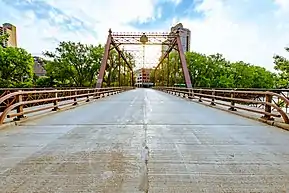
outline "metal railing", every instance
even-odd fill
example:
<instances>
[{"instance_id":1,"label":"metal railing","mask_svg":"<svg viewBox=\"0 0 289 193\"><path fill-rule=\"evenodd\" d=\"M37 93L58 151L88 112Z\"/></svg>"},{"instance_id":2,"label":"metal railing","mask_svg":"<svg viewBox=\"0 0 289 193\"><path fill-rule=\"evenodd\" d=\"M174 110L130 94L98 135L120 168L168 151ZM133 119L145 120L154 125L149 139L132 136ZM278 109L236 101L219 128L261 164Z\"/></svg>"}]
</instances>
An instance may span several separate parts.
<instances>
[{"instance_id":1,"label":"metal railing","mask_svg":"<svg viewBox=\"0 0 289 193\"><path fill-rule=\"evenodd\" d=\"M13 92L16 92L20 90L24 91L28 91L45 90L64 90L81 89L88 89L84 87L47 87L41 88L35 87L33 88L0 88L0 98L1 98L5 95L9 94Z\"/></svg>"},{"instance_id":2,"label":"metal railing","mask_svg":"<svg viewBox=\"0 0 289 193\"><path fill-rule=\"evenodd\" d=\"M37 90L20 90L11 92L4 95L0 98L0 125L3 124L6 118L14 118L14 120L18 120L24 117L24 115L45 110L50 110L56 111L63 107L70 105L76 105L80 102L88 102L93 99L97 99L115 94L129 90L134 89L133 87L109 87L111 88L79 89L74 89L56 90L58 89L44 90L39 89Z\"/></svg>"},{"instance_id":3,"label":"metal railing","mask_svg":"<svg viewBox=\"0 0 289 193\"><path fill-rule=\"evenodd\" d=\"M239 109L255 113L262 114L262 118L268 120L272 120L276 117L281 117L286 124L289 124L289 119L287 113L278 105L281 100L286 107L289 105L289 101L287 97L283 95L274 92L266 91L256 91L248 90L244 91L238 90L232 90L198 89L187 88L169 87L155 87L155 89L171 94L182 97L190 99L196 99L200 102L208 102L212 105L219 105L223 106L228 107L230 111L236 111L236 109Z\"/></svg>"}]
</instances>

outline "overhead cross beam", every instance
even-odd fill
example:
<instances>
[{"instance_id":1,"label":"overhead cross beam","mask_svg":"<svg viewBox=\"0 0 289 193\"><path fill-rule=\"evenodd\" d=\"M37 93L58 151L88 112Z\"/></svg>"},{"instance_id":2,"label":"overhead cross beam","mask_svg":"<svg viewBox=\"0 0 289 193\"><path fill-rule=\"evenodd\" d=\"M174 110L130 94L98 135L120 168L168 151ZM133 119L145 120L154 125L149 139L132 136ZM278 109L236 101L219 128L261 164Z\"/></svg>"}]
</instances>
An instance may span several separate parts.
<instances>
[{"instance_id":1,"label":"overhead cross beam","mask_svg":"<svg viewBox=\"0 0 289 193\"><path fill-rule=\"evenodd\" d=\"M140 39L144 34L147 36L148 40L148 42L146 42L146 45L170 45L170 42L165 40L169 40L174 39L174 35L168 33L162 32L149 32L147 33L137 32L135 33L112 33L113 38L115 43L129 45L140 45Z\"/></svg>"}]
</instances>

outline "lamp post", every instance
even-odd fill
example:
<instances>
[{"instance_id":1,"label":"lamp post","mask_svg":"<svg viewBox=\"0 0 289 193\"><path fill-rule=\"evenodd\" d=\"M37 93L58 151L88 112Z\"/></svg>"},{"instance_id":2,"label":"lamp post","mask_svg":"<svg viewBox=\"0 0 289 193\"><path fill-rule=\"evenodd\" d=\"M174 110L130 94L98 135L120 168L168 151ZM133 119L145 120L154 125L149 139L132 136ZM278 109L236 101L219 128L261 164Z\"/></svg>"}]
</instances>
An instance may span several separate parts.
<instances>
[{"instance_id":1,"label":"lamp post","mask_svg":"<svg viewBox=\"0 0 289 193\"><path fill-rule=\"evenodd\" d=\"M144 68L145 60L145 45L148 41L148 38L144 32L140 38L140 42L142 43L143 47L143 66Z\"/></svg>"},{"instance_id":2,"label":"lamp post","mask_svg":"<svg viewBox=\"0 0 289 193\"><path fill-rule=\"evenodd\" d=\"M148 38L144 32L140 38L140 42L142 43L143 47L143 69L144 71L145 61L145 45L148 41ZM142 85L143 83L143 72L142 74Z\"/></svg>"}]
</instances>

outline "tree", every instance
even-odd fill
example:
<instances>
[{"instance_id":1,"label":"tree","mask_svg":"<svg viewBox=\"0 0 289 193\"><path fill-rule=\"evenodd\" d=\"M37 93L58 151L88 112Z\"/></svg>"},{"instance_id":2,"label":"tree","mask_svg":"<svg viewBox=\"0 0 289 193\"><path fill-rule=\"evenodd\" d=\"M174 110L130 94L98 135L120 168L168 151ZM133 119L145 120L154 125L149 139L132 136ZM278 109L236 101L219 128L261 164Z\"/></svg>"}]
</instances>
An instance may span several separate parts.
<instances>
[{"instance_id":1,"label":"tree","mask_svg":"<svg viewBox=\"0 0 289 193\"><path fill-rule=\"evenodd\" d=\"M1 87L28 87L32 86L33 73L33 69L34 61L32 56L28 52L21 48L16 48L10 47L4 48L0 47L0 83Z\"/></svg>"},{"instance_id":2,"label":"tree","mask_svg":"<svg viewBox=\"0 0 289 193\"><path fill-rule=\"evenodd\" d=\"M46 62L45 68L50 79L63 85L78 86L78 87L91 86L95 85L97 76L100 66L102 58L104 51L104 47L100 45L96 46L88 45L83 45L85 44L70 42L61 42L54 52L44 52L44 55L49 58Z\"/></svg>"},{"instance_id":3,"label":"tree","mask_svg":"<svg viewBox=\"0 0 289 193\"><path fill-rule=\"evenodd\" d=\"M37 77L36 82L35 80L35 84L39 87L47 87L54 86L53 81L52 83L50 78L46 76L41 76L43 77Z\"/></svg>"},{"instance_id":4,"label":"tree","mask_svg":"<svg viewBox=\"0 0 289 193\"><path fill-rule=\"evenodd\" d=\"M282 56L276 55L273 57L274 61L274 65L275 63L274 69L278 71L277 80L277 87L288 88L289 86L289 60ZM289 48L285 48L285 50L289 52Z\"/></svg>"},{"instance_id":5,"label":"tree","mask_svg":"<svg viewBox=\"0 0 289 193\"><path fill-rule=\"evenodd\" d=\"M103 84L108 87L111 86L116 86L123 85L128 86L130 85L131 77L131 73L129 68L123 59L121 58L116 50L111 50L109 55L108 62L106 69L106 75L105 75ZM133 68L135 67L135 61L134 56L124 50L121 50L130 66Z\"/></svg>"},{"instance_id":6,"label":"tree","mask_svg":"<svg viewBox=\"0 0 289 193\"><path fill-rule=\"evenodd\" d=\"M5 33L4 35L0 35L0 46L3 47L4 47L4 44L3 44L5 40L8 40L9 36L9 34Z\"/></svg>"},{"instance_id":7,"label":"tree","mask_svg":"<svg viewBox=\"0 0 289 193\"><path fill-rule=\"evenodd\" d=\"M155 70L151 71L150 76L150 78L151 82L155 82L156 85L167 86L172 86L176 84L179 84L184 83L184 77L183 79L182 69L180 65L180 60L179 56L177 52L171 52L169 56L169 58L164 59L164 61L160 65L157 70Z\"/></svg>"},{"instance_id":8,"label":"tree","mask_svg":"<svg viewBox=\"0 0 289 193\"><path fill-rule=\"evenodd\" d=\"M230 62L225 59L221 54L207 55L194 52L186 52L186 57L187 65L191 78L193 87L220 88L273 88L275 84L275 79L276 75L270 72L264 68L246 63L242 61L236 62ZM184 84L184 79L180 62L179 57L177 52L172 52L170 55L169 60L166 59L162 65L160 66L158 70L151 73L151 80L160 85L167 85L172 86L176 84Z\"/></svg>"}]
</instances>

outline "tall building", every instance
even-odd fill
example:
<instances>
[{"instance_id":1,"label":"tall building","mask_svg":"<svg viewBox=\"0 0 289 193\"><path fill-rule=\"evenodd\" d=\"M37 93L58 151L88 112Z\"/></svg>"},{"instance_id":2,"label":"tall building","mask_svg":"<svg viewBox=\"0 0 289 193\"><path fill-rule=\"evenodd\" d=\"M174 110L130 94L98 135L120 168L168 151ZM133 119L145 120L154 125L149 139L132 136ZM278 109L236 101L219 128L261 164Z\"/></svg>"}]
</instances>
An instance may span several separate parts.
<instances>
[{"instance_id":1,"label":"tall building","mask_svg":"<svg viewBox=\"0 0 289 193\"><path fill-rule=\"evenodd\" d=\"M2 44L3 44L4 47L17 47L17 42L16 27L13 25L9 23L4 23L2 27L0 27L0 35L8 34L9 36L8 40L4 40Z\"/></svg>"},{"instance_id":2,"label":"tall building","mask_svg":"<svg viewBox=\"0 0 289 193\"><path fill-rule=\"evenodd\" d=\"M181 42L183 49L184 52L189 52L190 50L191 33L190 29L184 28L182 23L180 23L175 26L171 27L171 29L170 33L177 33L175 32L179 31L179 35L180 35ZM164 53L168 48L168 46L166 45L162 45L162 53Z\"/></svg>"},{"instance_id":3,"label":"tall building","mask_svg":"<svg viewBox=\"0 0 289 193\"><path fill-rule=\"evenodd\" d=\"M4 30L2 26L0 26L0 36L3 35L3 30ZM4 40L2 43L0 40L0 46L4 47Z\"/></svg>"},{"instance_id":4,"label":"tall building","mask_svg":"<svg viewBox=\"0 0 289 193\"><path fill-rule=\"evenodd\" d=\"M188 52L190 51L190 47L191 31L188 29L183 27L182 23L180 23L175 26L171 28L171 32L176 33L178 31L179 31L181 42L183 49L184 52Z\"/></svg>"}]
</instances>

